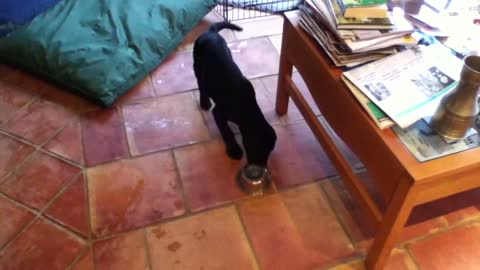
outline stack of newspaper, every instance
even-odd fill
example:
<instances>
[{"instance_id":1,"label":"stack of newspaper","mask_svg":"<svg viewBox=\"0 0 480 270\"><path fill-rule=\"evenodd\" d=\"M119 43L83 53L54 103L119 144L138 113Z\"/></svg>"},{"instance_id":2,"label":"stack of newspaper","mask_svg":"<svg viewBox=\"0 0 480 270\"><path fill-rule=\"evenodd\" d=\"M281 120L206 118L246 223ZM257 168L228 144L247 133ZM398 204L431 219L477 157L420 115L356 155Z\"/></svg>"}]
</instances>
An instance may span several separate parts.
<instances>
[{"instance_id":1,"label":"stack of newspaper","mask_svg":"<svg viewBox=\"0 0 480 270\"><path fill-rule=\"evenodd\" d=\"M452 54L450 50L441 44L433 44L429 46L420 45L385 58L342 73L342 78L354 95L380 128L385 128L391 126L395 123L400 128L405 129L423 118L432 116L437 108L442 97L455 88L458 83L461 69L463 64L461 60Z\"/></svg>"},{"instance_id":2,"label":"stack of newspaper","mask_svg":"<svg viewBox=\"0 0 480 270\"><path fill-rule=\"evenodd\" d=\"M462 0L452 1L445 9L445 0L441 1L437 0L428 0L426 5L422 6L418 14L410 14L406 16L410 23L420 30L425 34L444 38L449 37L442 43L464 56L472 54L476 55L480 54L480 22L480 0Z\"/></svg>"},{"instance_id":3,"label":"stack of newspaper","mask_svg":"<svg viewBox=\"0 0 480 270\"><path fill-rule=\"evenodd\" d=\"M397 53L396 46L400 45L407 46L415 46L418 40L412 36L414 29L402 16L396 16L392 15L390 18L364 19L346 18L342 16L337 2L342 0L306 0L304 5L300 9L300 24L319 44L336 66L344 66L351 67L371 61L380 59L386 56Z\"/></svg>"}]
</instances>

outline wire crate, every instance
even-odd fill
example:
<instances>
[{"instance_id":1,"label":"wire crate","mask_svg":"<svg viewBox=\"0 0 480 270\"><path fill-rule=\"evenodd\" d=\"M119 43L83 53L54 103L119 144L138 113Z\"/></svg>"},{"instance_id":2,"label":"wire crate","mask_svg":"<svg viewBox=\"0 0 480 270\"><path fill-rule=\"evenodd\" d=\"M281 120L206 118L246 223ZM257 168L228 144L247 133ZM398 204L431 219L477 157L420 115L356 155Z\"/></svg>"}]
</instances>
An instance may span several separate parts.
<instances>
[{"instance_id":1,"label":"wire crate","mask_svg":"<svg viewBox=\"0 0 480 270\"><path fill-rule=\"evenodd\" d=\"M282 13L286 11L293 10L297 9L300 4L303 4L304 0L217 0L217 5L215 8L216 12L220 14L226 21L236 21L240 20L256 18L260 17L269 16L273 14L278 14Z\"/></svg>"}]
</instances>

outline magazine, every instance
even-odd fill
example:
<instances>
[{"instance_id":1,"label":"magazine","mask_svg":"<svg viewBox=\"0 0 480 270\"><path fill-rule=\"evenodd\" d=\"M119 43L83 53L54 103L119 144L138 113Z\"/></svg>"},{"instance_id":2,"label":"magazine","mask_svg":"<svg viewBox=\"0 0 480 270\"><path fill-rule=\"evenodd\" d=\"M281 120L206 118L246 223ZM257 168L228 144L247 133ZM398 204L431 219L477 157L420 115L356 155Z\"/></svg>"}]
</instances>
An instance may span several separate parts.
<instances>
[{"instance_id":1,"label":"magazine","mask_svg":"<svg viewBox=\"0 0 480 270\"><path fill-rule=\"evenodd\" d=\"M421 45L382 59L359 67L343 73L345 77L357 87L398 125L402 128L406 128L425 116L433 115L442 97L457 86L463 62L453 55L449 49L439 43L428 46Z\"/></svg>"},{"instance_id":2,"label":"magazine","mask_svg":"<svg viewBox=\"0 0 480 270\"><path fill-rule=\"evenodd\" d=\"M415 35L401 35L399 36L385 36L374 39L364 40L345 40L346 44L352 52L361 52L370 51L376 49L387 48L396 45L409 46L411 47L417 45L419 37Z\"/></svg>"},{"instance_id":3,"label":"magazine","mask_svg":"<svg viewBox=\"0 0 480 270\"><path fill-rule=\"evenodd\" d=\"M340 6L338 4L337 0L323 0L327 5L332 16L336 20L337 29L394 29L395 26L390 17L386 18L347 18L343 16Z\"/></svg>"},{"instance_id":4,"label":"magazine","mask_svg":"<svg viewBox=\"0 0 480 270\"><path fill-rule=\"evenodd\" d=\"M339 0L344 6L349 7L359 7L377 5L386 4L387 2L387 0Z\"/></svg>"}]
</instances>

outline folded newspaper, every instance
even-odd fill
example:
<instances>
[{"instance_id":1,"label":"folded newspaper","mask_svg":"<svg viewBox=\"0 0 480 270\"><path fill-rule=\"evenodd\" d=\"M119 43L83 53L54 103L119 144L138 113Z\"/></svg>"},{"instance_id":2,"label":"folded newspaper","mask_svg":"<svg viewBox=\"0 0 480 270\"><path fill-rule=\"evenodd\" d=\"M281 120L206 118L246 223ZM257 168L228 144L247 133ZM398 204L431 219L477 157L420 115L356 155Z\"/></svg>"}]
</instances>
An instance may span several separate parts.
<instances>
[{"instance_id":1,"label":"folded newspaper","mask_svg":"<svg viewBox=\"0 0 480 270\"><path fill-rule=\"evenodd\" d=\"M453 142L448 142L435 132L434 132L429 125L430 119L431 118L427 117L411 126L406 129L402 129L398 127L394 127L393 129L407 149L411 152L418 161L422 162L442 157L470 149L475 148L480 146L480 136L476 129L472 128L464 139Z\"/></svg>"},{"instance_id":2,"label":"folded newspaper","mask_svg":"<svg viewBox=\"0 0 480 270\"><path fill-rule=\"evenodd\" d=\"M461 60L454 56L449 49L439 43L428 46L421 45L343 73L346 78L357 87L398 125L402 128L406 128L422 118L434 113L442 97L453 89L457 85L461 69L463 64Z\"/></svg>"},{"instance_id":3,"label":"folded newspaper","mask_svg":"<svg viewBox=\"0 0 480 270\"><path fill-rule=\"evenodd\" d=\"M385 129L394 126L395 123L376 105L367 97L354 85L343 76L342 75L342 79L351 92L360 104L375 123L380 129Z\"/></svg>"}]
</instances>

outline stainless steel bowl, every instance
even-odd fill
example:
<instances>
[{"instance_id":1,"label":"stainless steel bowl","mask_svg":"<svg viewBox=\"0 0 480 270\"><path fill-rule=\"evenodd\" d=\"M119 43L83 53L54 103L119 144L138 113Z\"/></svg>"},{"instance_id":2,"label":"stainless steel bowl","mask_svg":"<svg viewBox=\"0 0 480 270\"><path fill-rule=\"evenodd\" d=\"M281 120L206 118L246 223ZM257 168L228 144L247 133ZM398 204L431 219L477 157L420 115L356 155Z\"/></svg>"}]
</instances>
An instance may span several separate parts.
<instances>
[{"instance_id":1,"label":"stainless steel bowl","mask_svg":"<svg viewBox=\"0 0 480 270\"><path fill-rule=\"evenodd\" d=\"M262 195L268 188L270 184L271 180L270 176L268 172L267 168L261 166L255 165L247 165L238 172L237 177L237 181L240 186L243 190L251 195Z\"/></svg>"}]
</instances>

